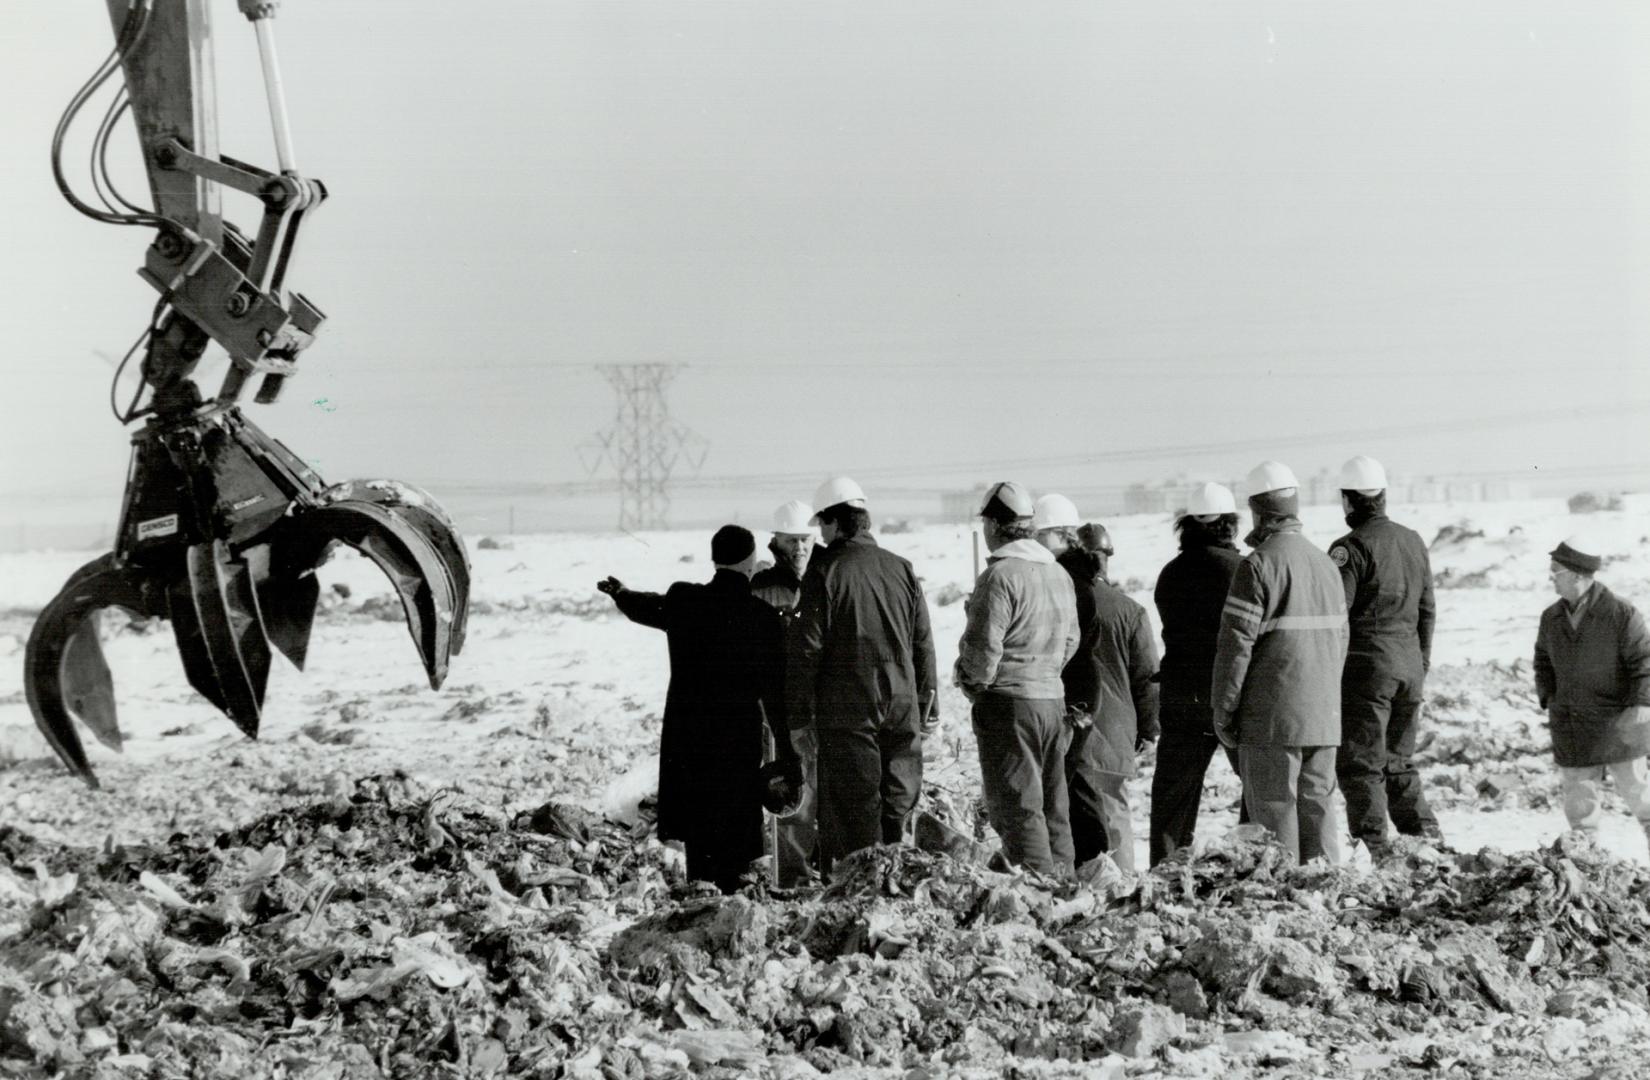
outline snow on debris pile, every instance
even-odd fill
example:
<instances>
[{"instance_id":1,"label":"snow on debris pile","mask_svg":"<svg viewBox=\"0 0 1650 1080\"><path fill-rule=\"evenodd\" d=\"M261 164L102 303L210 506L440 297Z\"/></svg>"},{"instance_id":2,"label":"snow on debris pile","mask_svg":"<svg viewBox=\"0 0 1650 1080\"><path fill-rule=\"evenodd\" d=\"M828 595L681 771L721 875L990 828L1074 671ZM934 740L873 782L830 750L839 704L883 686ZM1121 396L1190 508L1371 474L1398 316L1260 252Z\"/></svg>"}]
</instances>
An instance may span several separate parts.
<instances>
[{"instance_id":1,"label":"snow on debris pile","mask_svg":"<svg viewBox=\"0 0 1650 1080\"><path fill-rule=\"evenodd\" d=\"M756 883L730 898L680 880L680 859L649 836L560 803L508 820L392 775L361 780L353 792L281 811L217 837L174 837L164 848L67 849L0 827L0 1076L533 1076L625 1080L677 1076L947 1076L1328 1075L1519 1071L1533 1078L1638 1061L1650 1039L1650 874L1572 838L1528 855L1457 855L1407 840L1377 865L1295 868L1255 829L1241 829L1199 853L1136 878L1101 859L1065 883L989 869L978 851L885 847L857 853L826 889L780 892Z\"/></svg>"}]
</instances>

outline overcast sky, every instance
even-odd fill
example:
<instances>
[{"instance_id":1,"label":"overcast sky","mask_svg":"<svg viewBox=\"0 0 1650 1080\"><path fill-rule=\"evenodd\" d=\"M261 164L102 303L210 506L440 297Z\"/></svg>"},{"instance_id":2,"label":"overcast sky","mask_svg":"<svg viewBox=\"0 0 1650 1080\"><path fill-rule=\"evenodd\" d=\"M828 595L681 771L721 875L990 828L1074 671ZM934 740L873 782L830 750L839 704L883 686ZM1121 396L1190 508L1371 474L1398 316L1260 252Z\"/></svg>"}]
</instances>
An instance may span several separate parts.
<instances>
[{"instance_id":1,"label":"overcast sky","mask_svg":"<svg viewBox=\"0 0 1650 1080\"><path fill-rule=\"evenodd\" d=\"M1118 483L1168 472L1235 476L1266 455L1309 469L1367 451L1402 473L1560 468L1650 461L1650 101L1648 24L1640 3L1424 2L1013 3L865 2L548 3L543 0L287 0L277 23L300 168L328 184L332 199L309 219L289 281L330 316L281 404L248 411L332 478L389 474L429 484L582 480L579 445L611 423L612 393L590 364L685 361L669 395L675 417L708 440L707 476L787 474L797 497L830 471L862 472L886 485L967 484L1006 469L1036 487ZM7 388L0 399L0 494L62 489L119 498L127 438L106 407L110 365L142 328L154 297L135 274L149 234L81 219L55 193L48 166L49 137L63 106L113 41L99 0L8 0L0 68ZM251 31L228 0L217 5L224 153L274 164ZM128 194L142 193L131 134L118 143ZM1197 448L1118 462L1120 451Z\"/></svg>"}]
</instances>

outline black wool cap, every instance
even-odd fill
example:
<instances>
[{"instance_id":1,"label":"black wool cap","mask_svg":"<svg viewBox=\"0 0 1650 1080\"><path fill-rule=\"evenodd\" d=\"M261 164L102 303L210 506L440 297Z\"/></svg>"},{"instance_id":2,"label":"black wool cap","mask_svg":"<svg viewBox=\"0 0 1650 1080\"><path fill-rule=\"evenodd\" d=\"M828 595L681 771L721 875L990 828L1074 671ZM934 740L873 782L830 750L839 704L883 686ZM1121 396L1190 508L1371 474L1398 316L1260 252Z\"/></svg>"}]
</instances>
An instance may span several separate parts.
<instances>
[{"instance_id":1,"label":"black wool cap","mask_svg":"<svg viewBox=\"0 0 1650 1080\"><path fill-rule=\"evenodd\" d=\"M712 562L719 566L732 566L741 563L755 551L755 539L751 531L740 526L729 524L722 527L714 534L711 544Z\"/></svg>"}]
</instances>

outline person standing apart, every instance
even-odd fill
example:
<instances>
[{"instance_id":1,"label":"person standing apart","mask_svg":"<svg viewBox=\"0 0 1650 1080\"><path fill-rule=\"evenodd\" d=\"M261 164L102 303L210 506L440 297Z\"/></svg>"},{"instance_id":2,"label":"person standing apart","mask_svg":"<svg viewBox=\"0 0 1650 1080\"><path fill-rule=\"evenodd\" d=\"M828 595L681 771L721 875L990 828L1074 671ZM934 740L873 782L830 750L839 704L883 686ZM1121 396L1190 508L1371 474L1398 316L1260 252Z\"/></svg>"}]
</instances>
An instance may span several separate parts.
<instances>
[{"instance_id":1,"label":"person standing apart","mask_svg":"<svg viewBox=\"0 0 1650 1080\"><path fill-rule=\"evenodd\" d=\"M1297 481L1290 468L1266 460L1249 472L1246 483L1255 527L1245 540L1253 549L1238 568L1223 608L1212 674L1213 729L1224 746L1237 748L1246 806L1252 821L1269 829L1298 861L1340 859L1332 805L1336 753L1341 741L1340 680L1348 639L1344 592L1336 564L1301 535Z\"/></svg>"},{"instance_id":2,"label":"person standing apart","mask_svg":"<svg viewBox=\"0 0 1650 1080\"><path fill-rule=\"evenodd\" d=\"M1650 770L1645 759L1650 750L1650 633L1640 612L1594 579L1603 561L1597 544L1571 536L1550 553L1549 578L1560 599L1542 613L1535 647L1534 669L1539 705L1548 715L1554 756L1561 778L1564 811L1570 828L1595 835L1601 815L1601 787L1607 773L1614 779L1618 792L1650 839Z\"/></svg>"},{"instance_id":3,"label":"person standing apart","mask_svg":"<svg viewBox=\"0 0 1650 1080\"><path fill-rule=\"evenodd\" d=\"M1010 481L993 484L981 507L982 531L990 554L967 605L967 620L954 670L956 682L972 705L972 723L977 742L987 816L1001 838L1006 860L1046 874L1072 871L1074 857L1064 759L1070 743L1062 671L1077 649L1079 639L1074 590L1070 578L1047 549L1033 539L1034 503L1023 485Z\"/></svg>"}]
</instances>

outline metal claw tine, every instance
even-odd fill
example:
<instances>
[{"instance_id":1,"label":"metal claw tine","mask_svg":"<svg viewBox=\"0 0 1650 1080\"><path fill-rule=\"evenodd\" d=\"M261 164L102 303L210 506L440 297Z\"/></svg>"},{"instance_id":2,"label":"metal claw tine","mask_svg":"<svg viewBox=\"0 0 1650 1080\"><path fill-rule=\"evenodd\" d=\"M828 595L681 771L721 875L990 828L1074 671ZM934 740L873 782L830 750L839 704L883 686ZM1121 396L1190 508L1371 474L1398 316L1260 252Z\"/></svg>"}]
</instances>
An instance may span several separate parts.
<instances>
[{"instance_id":1,"label":"metal claw tine","mask_svg":"<svg viewBox=\"0 0 1650 1080\"><path fill-rule=\"evenodd\" d=\"M61 663L62 697L69 710L91 731L101 744L117 752L123 750L123 739L118 723L112 676L101 646L97 615L90 612L67 641Z\"/></svg>"},{"instance_id":2,"label":"metal claw tine","mask_svg":"<svg viewBox=\"0 0 1650 1080\"><path fill-rule=\"evenodd\" d=\"M319 598L319 582L311 572L292 577L272 568L270 576L259 585L259 600L269 640L296 668L303 671Z\"/></svg>"},{"instance_id":3,"label":"metal claw tine","mask_svg":"<svg viewBox=\"0 0 1650 1080\"><path fill-rule=\"evenodd\" d=\"M32 630L25 649L25 694L37 726L63 764L94 788L100 787L73 722L77 712L101 739L118 749L120 741L110 677L97 640L93 613L105 607L120 607L143 616L154 614L139 577L108 554L83 566L42 611Z\"/></svg>"},{"instance_id":4,"label":"metal claw tine","mask_svg":"<svg viewBox=\"0 0 1650 1080\"><path fill-rule=\"evenodd\" d=\"M292 580L317 565L333 542L344 542L370 559L386 574L401 601L409 629L434 689L444 681L451 652L454 600L447 572L437 551L399 509L368 501L340 500L296 517L284 545L276 550L271 580Z\"/></svg>"},{"instance_id":5,"label":"metal claw tine","mask_svg":"<svg viewBox=\"0 0 1650 1080\"><path fill-rule=\"evenodd\" d=\"M256 738L261 716L261 706L271 661L271 656L250 568L243 559L233 558L223 540L191 546L187 554L188 582L204 648L223 700L223 711L250 737Z\"/></svg>"},{"instance_id":6,"label":"metal claw tine","mask_svg":"<svg viewBox=\"0 0 1650 1080\"><path fill-rule=\"evenodd\" d=\"M171 583L168 592L169 620L173 626L174 637L186 676L191 686L219 710L227 714L228 707L205 641L205 633L196 607L190 578L185 576Z\"/></svg>"},{"instance_id":7,"label":"metal claw tine","mask_svg":"<svg viewBox=\"0 0 1650 1080\"><path fill-rule=\"evenodd\" d=\"M420 534L435 553L446 576L446 581L452 601L452 616L450 652L455 655L461 652L466 635L470 585L470 565L463 541L451 527L420 506L400 507L399 512Z\"/></svg>"},{"instance_id":8,"label":"metal claw tine","mask_svg":"<svg viewBox=\"0 0 1650 1080\"><path fill-rule=\"evenodd\" d=\"M453 520L433 497L415 485L389 480L353 480L334 485L323 497L330 501L364 501L395 509L400 516L414 527L438 555L450 589L453 605L450 652L455 655L461 652L466 637L469 594L471 585L471 566L466 546Z\"/></svg>"}]
</instances>

